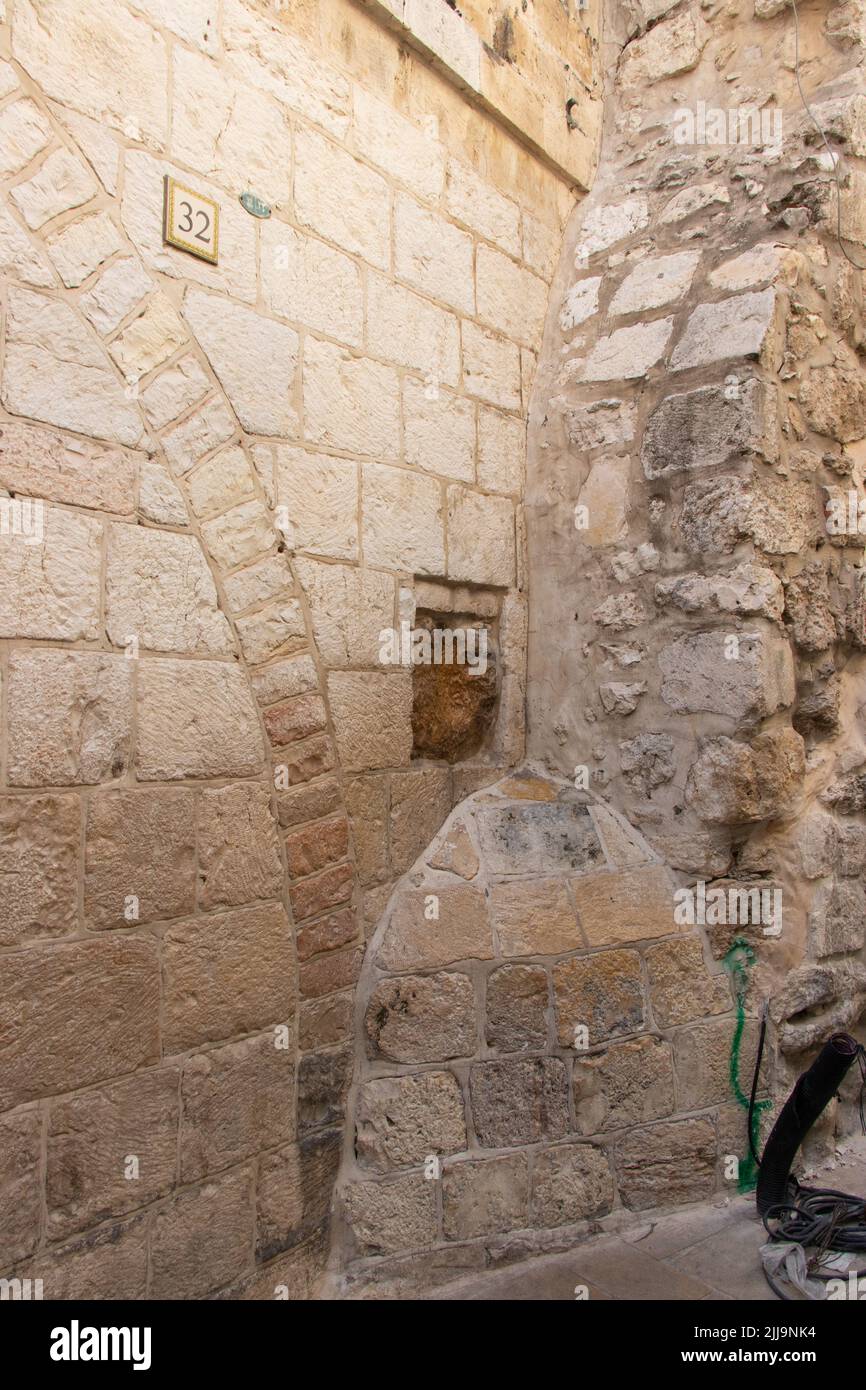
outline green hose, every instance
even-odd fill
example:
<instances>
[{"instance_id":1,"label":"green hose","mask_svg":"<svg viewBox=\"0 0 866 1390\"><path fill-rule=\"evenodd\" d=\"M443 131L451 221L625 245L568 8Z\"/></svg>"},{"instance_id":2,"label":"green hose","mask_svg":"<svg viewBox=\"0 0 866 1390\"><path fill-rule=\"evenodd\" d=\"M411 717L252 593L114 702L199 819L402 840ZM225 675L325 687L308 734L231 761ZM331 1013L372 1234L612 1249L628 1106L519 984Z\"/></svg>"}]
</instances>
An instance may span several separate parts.
<instances>
[{"instance_id":1,"label":"green hose","mask_svg":"<svg viewBox=\"0 0 866 1390\"><path fill-rule=\"evenodd\" d=\"M736 1025L731 1046L729 1073L731 1088L737 1103L748 1113L750 1108L750 1098L743 1093L739 1079L741 1047L745 1023L745 1001L748 984L748 971L755 962L755 951L746 939L737 936L722 960L732 979L736 1002ZM752 1152L758 1150L761 1119L762 1112L772 1106L771 1100L755 1101L751 1114L749 1140L746 1154L738 1161L738 1191L743 1194L753 1191L757 1184L757 1168Z\"/></svg>"}]
</instances>

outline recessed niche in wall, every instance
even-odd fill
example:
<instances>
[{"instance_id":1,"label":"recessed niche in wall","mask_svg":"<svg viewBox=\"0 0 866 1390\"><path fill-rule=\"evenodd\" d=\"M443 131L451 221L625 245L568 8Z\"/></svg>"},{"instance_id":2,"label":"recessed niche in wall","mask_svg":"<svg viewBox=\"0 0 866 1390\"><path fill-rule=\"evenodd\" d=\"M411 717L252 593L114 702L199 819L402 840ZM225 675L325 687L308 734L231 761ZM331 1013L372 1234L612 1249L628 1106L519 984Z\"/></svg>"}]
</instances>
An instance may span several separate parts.
<instances>
[{"instance_id":1,"label":"recessed niche in wall","mask_svg":"<svg viewBox=\"0 0 866 1390\"><path fill-rule=\"evenodd\" d=\"M453 762L477 755L486 747L495 724L501 675L498 630L499 596L484 594L473 611L443 611L418 607L413 632L424 659L413 665L413 756ZM484 616L493 610L497 617Z\"/></svg>"}]
</instances>

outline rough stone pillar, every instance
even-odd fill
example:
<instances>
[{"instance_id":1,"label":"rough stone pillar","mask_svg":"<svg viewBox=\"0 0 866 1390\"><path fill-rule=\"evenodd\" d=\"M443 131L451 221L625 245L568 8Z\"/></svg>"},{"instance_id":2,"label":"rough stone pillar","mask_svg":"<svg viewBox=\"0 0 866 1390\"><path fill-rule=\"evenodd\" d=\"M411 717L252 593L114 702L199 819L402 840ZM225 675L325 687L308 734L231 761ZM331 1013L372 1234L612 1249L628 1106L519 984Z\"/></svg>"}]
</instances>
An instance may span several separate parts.
<instances>
[{"instance_id":1,"label":"rough stone pillar","mask_svg":"<svg viewBox=\"0 0 866 1390\"><path fill-rule=\"evenodd\" d=\"M758 950L753 1003L769 993L781 1051L799 1068L802 1052L837 1026L854 1026L864 1007L864 728L860 712L864 638L862 505L866 406L861 269L866 263L866 99L863 86L863 6L810 5L799 12L799 75L827 144L802 106L795 75L795 16L790 7L759 2L726 6L661 3L611 14L606 124L596 185L572 218L553 299L531 414L528 496L531 614L528 694L531 753L603 793L634 822L686 887L700 879L711 889L781 889L783 922L708 923L713 953L721 958L739 934Z\"/></svg>"}]
</instances>

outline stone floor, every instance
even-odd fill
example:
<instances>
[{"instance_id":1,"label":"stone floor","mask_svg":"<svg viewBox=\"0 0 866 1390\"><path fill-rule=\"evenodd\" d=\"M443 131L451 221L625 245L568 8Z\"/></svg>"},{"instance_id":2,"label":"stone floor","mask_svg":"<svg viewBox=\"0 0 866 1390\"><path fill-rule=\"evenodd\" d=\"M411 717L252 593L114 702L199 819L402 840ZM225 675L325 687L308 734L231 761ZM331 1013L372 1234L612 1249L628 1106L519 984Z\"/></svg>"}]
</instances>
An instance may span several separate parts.
<instances>
[{"instance_id":1,"label":"stone floor","mask_svg":"<svg viewBox=\"0 0 866 1390\"><path fill-rule=\"evenodd\" d=\"M764 1229L756 1215L754 1197L739 1197L688 1207L648 1220L639 1220L615 1235L598 1236L569 1253L546 1256L454 1281L422 1295L427 1300L472 1301L573 1301L576 1286L586 1286L590 1300L776 1300L763 1275L758 1249L764 1241ZM838 1163L807 1176L804 1181L866 1196L866 1140L848 1141Z\"/></svg>"}]
</instances>

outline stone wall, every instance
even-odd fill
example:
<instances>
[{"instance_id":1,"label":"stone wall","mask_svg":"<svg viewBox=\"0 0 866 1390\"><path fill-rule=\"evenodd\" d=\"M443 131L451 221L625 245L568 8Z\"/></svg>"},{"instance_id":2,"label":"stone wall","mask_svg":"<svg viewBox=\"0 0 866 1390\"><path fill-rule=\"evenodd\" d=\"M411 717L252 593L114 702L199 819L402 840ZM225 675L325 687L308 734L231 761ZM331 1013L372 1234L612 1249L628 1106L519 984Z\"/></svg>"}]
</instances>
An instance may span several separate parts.
<instances>
[{"instance_id":1,"label":"stone wall","mask_svg":"<svg viewBox=\"0 0 866 1390\"><path fill-rule=\"evenodd\" d=\"M582 777L630 819L686 887L781 891L782 926L749 922L744 933L757 951L751 1008L769 996L782 1093L815 1046L837 1027L855 1028L866 1006L863 874L866 839L862 810L863 534L855 516L863 496L866 428L862 267L866 266L866 160L863 6L810 5L799 10L799 75L830 149L803 108L796 81L795 16L788 6L758 2L724 7L668 4L623 16L597 182L570 224L532 407L527 497L531 588L529 691L530 751L570 776ZM729 920L709 932L717 960L742 930ZM834 505L854 506L855 526L834 524ZM848 1092L839 1131L855 1123Z\"/></svg>"},{"instance_id":2,"label":"stone wall","mask_svg":"<svg viewBox=\"0 0 866 1390\"><path fill-rule=\"evenodd\" d=\"M656 852L603 800L560 780L521 771L465 800L398 888L371 944L358 992L355 1077L349 1111L352 1133L340 1179L341 1238L336 1254L344 1294L377 1297L546 1250L562 1250L634 1212L709 1198L729 1184L729 1155L744 1156L743 1119L730 1091L730 1054L737 1023L729 973L711 958L705 933L673 922L673 877ZM754 1051L757 1027L750 1021L744 1032L743 1050Z\"/></svg>"},{"instance_id":3,"label":"stone wall","mask_svg":"<svg viewBox=\"0 0 866 1390\"><path fill-rule=\"evenodd\" d=\"M522 510L525 416L571 185L521 139L352 0L306 0L288 6L230 0L7 0L0 4L0 268L4 274L0 438L4 517L0 633L3 703L0 953L0 1272L42 1278L46 1297L305 1297L322 1263L352 1057L352 999L366 938L396 881L464 796L522 757L526 610ZM413 760L413 673L380 664L379 631L413 621L415 611L489 626L496 645L495 688L474 743ZM170 174L218 201L222 215L218 266L162 244L163 177ZM238 202L249 191L271 205L272 217L257 221Z\"/></svg>"},{"instance_id":4,"label":"stone wall","mask_svg":"<svg viewBox=\"0 0 866 1390\"><path fill-rule=\"evenodd\" d=\"M828 151L798 96L793 12L782 3L667 3L611 9L602 62L609 77L598 178L572 217L555 281L530 416L527 509L530 591L528 753L559 776L514 776L465 802L397 890L370 946L357 1004L356 1077L340 1186L346 1287L365 1297L542 1250L561 1248L645 1209L704 1198L747 1177L748 1145L742 1090L749 1091L760 1008L768 1000L770 1026L764 1086L778 1103L819 1044L839 1027L862 1033L866 996L864 917L863 535L866 396L862 267L866 266L865 15L862 6L809 5L800 12L799 73L832 148ZM813 1137L819 1148L858 1125L853 1080ZM702 894L725 904L688 924L675 910ZM746 1016L739 1032L727 970Z\"/></svg>"}]
</instances>

